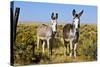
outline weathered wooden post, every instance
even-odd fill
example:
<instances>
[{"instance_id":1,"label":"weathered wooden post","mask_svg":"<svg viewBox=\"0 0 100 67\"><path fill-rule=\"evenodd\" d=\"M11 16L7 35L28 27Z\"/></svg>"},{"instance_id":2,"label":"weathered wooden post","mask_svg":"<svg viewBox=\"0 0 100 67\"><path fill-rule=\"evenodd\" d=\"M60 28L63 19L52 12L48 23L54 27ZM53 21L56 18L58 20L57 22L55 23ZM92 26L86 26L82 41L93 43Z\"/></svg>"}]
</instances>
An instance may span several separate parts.
<instances>
[{"instance_id":1,"label":"weathered wooden post","mask_svg":"<svg viewBox=\"0 0 100 67\"><path fill-rule=\"evenodd\" d=\"M16 36L16 30L19 16L20 10L21 9L17 7L16 9L15 7L15 14L14 11L14 2L11 2L10 12L10 16L11 28L10 34L11 46L10 45L11 51L10 49L11 53L10 59L11 61L11 65L15 64L14 63L14 56L13 53L14 55L13 50L13 45L15 44Z\"/></svg>"}]
</instances>

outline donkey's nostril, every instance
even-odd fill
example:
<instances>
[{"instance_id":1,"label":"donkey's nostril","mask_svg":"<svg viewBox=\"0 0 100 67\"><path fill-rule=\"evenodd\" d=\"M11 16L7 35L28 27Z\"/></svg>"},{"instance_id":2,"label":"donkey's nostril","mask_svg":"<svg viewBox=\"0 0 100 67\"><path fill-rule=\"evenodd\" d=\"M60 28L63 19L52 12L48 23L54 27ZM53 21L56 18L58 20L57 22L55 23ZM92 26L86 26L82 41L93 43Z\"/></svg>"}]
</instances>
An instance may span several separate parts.
<instances>
[{"instance_id":1,"label":"donkey's nostril","mask_svg":"<svg viewBox=\"0 0 100 67\"><path fill-rule=\"evenodd\" d=\"M53 33L53 38L55 36L57 32L55 30Z\"/></svg>"},{"instance_id":2,"label":"donkey's nostril","mask_svg":"<svg viewBox=\"0 0 100 67\"><path fill-rule=\"evenodd\" d=\"M53 34L56 34L58 32L54 31Z\"/></svg>"},{"instance_id":3,"label":"donkey's nostril","mask_svg":"<svg viewBox=\"0 0 100 67\"><path fill-rule=\"evenodd\" d=\"M54 33L56 34L56 30Z\"/></svg>"},{"instance_id":4,"label":"donkey's nostril","mask_svg":"<svg viewBox=\"0 0 100 67\"><path fill-rule=\"evenodd\" d=\"M56 34L56 31L54 31L53 34Z\"/></svg>"}]
</instances>

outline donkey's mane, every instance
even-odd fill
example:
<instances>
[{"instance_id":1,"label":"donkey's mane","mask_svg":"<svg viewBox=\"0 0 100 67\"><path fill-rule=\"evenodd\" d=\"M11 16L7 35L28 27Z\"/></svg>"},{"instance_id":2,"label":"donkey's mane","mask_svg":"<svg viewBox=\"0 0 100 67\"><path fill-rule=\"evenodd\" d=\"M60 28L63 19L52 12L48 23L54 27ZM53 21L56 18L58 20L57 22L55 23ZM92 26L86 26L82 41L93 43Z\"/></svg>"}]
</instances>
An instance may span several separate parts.
<instances>
[{"instance_id":1,"label":"donkey's mane","mask_svg":"<svg viewBox=\"0 0 100 67\"><path fill-rule=\"evenodd\" d=\"M47 26L46 24L42 24L42 25Z\"/></svg>"}]
</instances>

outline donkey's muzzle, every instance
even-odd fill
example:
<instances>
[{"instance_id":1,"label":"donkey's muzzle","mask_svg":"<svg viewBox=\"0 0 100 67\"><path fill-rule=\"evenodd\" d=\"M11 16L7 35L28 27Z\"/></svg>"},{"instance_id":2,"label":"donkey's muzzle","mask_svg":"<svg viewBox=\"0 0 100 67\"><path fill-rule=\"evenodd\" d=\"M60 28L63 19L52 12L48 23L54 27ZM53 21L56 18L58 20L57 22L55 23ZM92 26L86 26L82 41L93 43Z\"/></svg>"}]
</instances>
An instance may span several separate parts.
<instances>
[{"instance_id":1,"label":"donkey's muzzle","mask_svg":"<svg viewBox=\"0 0 100 67\"><path fill-rule=\"evenodd\" d=\"M56 34L57 32L55 30L53 34Z\"/></svg>"},{"instance_id":2,"label":"donkey's muzzle","mask_svg":"<svg viewBox=\"0 0 100 67\"><path fill-rule=\"evenodd\" d=\"M55 36L57 32L55 30L53 33L53 38Z\"/></svg>"}]
</instances>

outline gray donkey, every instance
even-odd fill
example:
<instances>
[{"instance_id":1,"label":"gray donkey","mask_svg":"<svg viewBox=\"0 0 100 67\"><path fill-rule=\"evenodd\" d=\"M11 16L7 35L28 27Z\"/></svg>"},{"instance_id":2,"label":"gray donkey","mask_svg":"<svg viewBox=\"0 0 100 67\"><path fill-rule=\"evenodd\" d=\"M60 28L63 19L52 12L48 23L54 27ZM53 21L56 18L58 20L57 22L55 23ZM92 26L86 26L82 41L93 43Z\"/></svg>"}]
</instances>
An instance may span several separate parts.
<instances>
[{"instance_id":1,"label":"gray donkey","mask_svg":"<svg viewBox=\"0 0 100 67\"><path fill-rule=\"evenodd\" d=\"M73 9L72 13L73 17L73 21L72 24L66 24L63 28L63 32L64 46L65 46L64 49L64 54L65 56L67 52L65 51L67 51L68 43L70 43L69 46L69 55L70 57L74 56L76 59L76 50L78 42L79 36L80 20L80 17L83 13L83 9L80 13L76 13L75 9Z\"/></svg>"},{"instance_id":2,"label":"gray donkey","mask_svg":"<svg viewBox=\"0 0 100 67\"><path fill-rule=\"evenodd\" d=\"M52 14L51 17L52 21L51 19L51 24L52 22L51 27L47 25L43 24L37 28L37 48L39 48L39 43L41 39L43 42L42 46L43 52L44 54L45 42L47 42L48 52L49 55L50 53L49 54L50 46L50 39L55 36L57 28L57 24L58 14L57 12L55 17L53 12Z\"/></svg>"}]
</instances>

